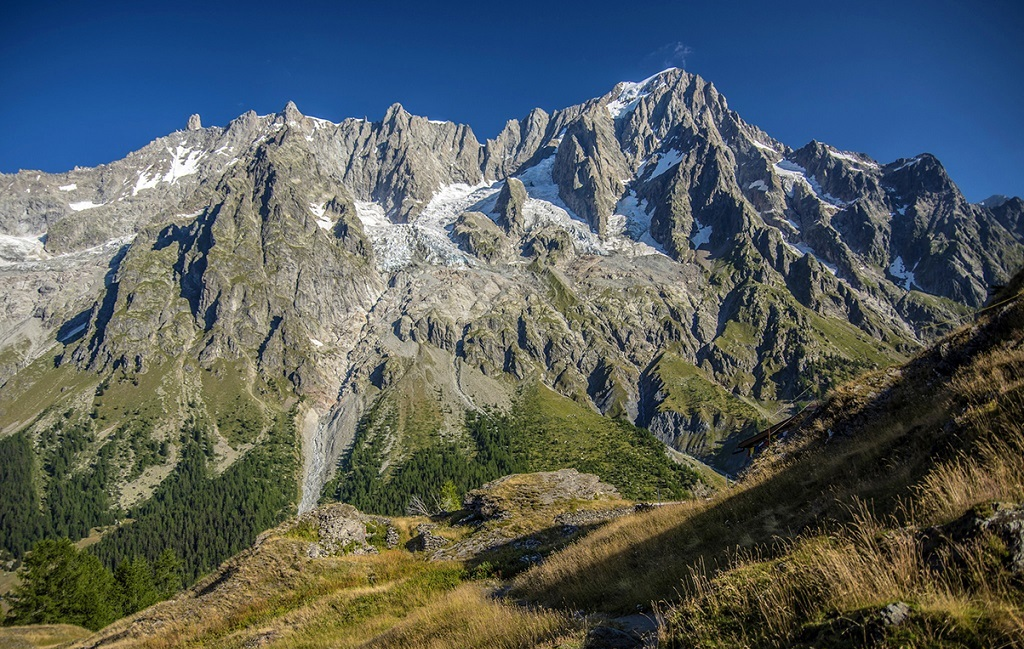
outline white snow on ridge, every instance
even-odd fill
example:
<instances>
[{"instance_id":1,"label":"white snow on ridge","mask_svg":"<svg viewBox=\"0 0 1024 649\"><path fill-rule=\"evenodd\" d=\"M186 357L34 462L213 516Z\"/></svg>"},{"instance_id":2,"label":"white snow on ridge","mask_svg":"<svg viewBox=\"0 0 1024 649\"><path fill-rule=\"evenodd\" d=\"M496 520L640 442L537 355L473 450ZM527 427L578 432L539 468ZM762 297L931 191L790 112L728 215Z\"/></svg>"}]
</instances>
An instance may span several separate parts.
<instances>
[{"instance_id":1,"label":"white snow on ridge","mask_svg":"<svg viewBox=\"0 0 1024 649\"><path fill-rule=\"evenodd\" d=\"M173 155L170 168L162 179L165 182L173 184L179 179L188 175L195 174L198 170L198 163L205 154L203 151L197 151L178 145L173 152L167 151Z\"/></svg>"},{"instance_id":2,"label":"white snow on ridge","mask_svg":"<svg viewBox=\"0 0 1024 649\"><path fill-rule=\"evenodd\" d=\"M914 157L909 160L900 166L893 170L893 172L899 171L912 166L920 162L920 157Z\"/></svg>"},{"instance_id":3,"label":"white snow on ridge","mask_svg":"<svg viewBox=\"0 0 1024 649\"><path fill-rule=\"evenodd\" d=\"M70 184L61 186L60 185L58 189L61 191L72 191L78 188L76 183L72 183Z\"/></svg>"},{"instance_id":4,"label":"white snow on ridge","mask_svg":"<svg viewBox=\"0 0 1024 649\"><path fill-rule=\"evenodd\" d=\"M618 96L606 105L606 108L613 119L620 119L631 113L641 99L647 96L650 92L645 92L651 81L668 69L639 82L621 82L622 88Z\"/></svg>"},{"instance_id":5,"label":"white snow on ridge","mask_svg":"<svg viewBox=\"0 0 1024 649\"><path fill-rule=\"evenodd\" d=\"M639 94L639 84L627 84L627 86L619 96L607 104L606 108L613 119L620 119L630 113L644 95Z\"/></svg>"},{"instance_id":6,"label":"white snow on ridge","mask_svg":"<svg viewBox=\"0 0 1024 649\"><path fill-rule=\"evenodd\" d=\"M903 282L903 287L906 291L910 291L912 285L916 283L915 275L913 271L906 268L901 256L897 256L888 269L892 275Z\"/></svg>"},{"instance_id":7,"label":"white snow on ridge","mask_svg":"<svg viewBox=\"0 0 1024 649\"><path fill-rule=\"evenodd\" d=\"M847 203L824 192L815 178L807 174L806 169L791 161L783 159L773 165L773 169L782 180L784 188L789 196L793 196L793 189L796 183L806 184L821 202L836 208L844 208Z\"/></svg>"},{"instance_id":8,"label":"white snow on ridge","mask_svg":"<svg viewBox=\"0 0 1024 649\"><path fill-rule=\"evenodd\" d=\"M80 202L70 203L69 206L70 209L77 212L102 206L105 204L97 204L90 201L82 201Z\"/></svg>"},{"instance_id":9,"label":"white snow on ridge","mask_svg":"<svg viewBox=\"0 0 1024 649\"><path fill-rule=\"evenodd\" d=\"M748 189L755 189L762 192L767 192L769 188L764 181L759 179L750 183L748 186Z\"/></svg>"},{"instance_id":10,"label":"white snow on ridge","mask_svg":"<svg viewBox=\"0 0 1024 649\"><path fill-rule=\"evenodd\" d=\"M673 149L660 155L658 162L650 177L652 179L661 175L669 170L680 162L683 156L680 151Z\"/></svg>"},{"instance_id":11,"label":"white snow on ridge","mask_svg":"<svg viewBox=\"0 0 1024 649\"><path fill-rule=\"evenodd\" d=\"M826 149L830 156L853 163L854 164L876 169L880 167L876 162L862 159L852 152L841 151L826 145Z\"/></svg>"}]
</instances>

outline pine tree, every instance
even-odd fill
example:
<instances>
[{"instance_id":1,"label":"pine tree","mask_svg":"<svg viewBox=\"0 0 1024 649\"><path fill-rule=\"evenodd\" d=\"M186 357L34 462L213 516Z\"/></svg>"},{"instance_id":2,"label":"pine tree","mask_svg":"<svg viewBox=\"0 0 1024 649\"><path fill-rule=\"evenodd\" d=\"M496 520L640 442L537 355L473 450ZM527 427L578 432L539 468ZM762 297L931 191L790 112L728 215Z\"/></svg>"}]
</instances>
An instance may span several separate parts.
<instances>
[{"instance_id":1,"label":"pine tree","mask_svg":"<svg viewBox=\"0 0 1024 649\"><path fill-rule=\"evenodd\" d=\"M11 607L7 621L14 624L34 624L61 623L76 624L96 631L119 617L120 611L115 598L116 593L113 577L94 555L79 551L68 538L56 540L44 540L37 543L26 557L18 574L21 582L7 599Z\"/></svg>"},{"instance_id":2,"label":"pine tree","mask_svg":"<svg viewBox=\"0 0 1024 649\"><path fill-rule=\"evenodd\" d=\"M160 599L168 599L178 592L182 587L182 563L171 548L166 548L160 555L153 565L153 584Z\"/></svg>"},{"instance_id":3,"label":"pine tree","mask_svg":"<svg viewBox=\"0 0 1024 649\"><path fill-rule=\"evenodd\" d=\"M115 577L118 587L120 603L123 614L128 615L147 607L158 601L158 592L154 585L153 573L148 562L144 557L136 556L131 560L123 560L115 573Z\"/></svg>"}]
</instances>

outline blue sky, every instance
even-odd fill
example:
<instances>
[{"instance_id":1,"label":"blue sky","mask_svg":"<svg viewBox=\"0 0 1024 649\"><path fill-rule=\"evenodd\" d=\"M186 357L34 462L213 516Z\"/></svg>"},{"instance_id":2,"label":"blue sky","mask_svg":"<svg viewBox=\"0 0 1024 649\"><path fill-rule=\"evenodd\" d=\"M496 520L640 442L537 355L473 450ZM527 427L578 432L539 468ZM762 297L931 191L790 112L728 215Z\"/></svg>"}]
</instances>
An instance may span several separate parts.
<instances>
[{"instance_id":1,"label":"blue sky","mask_svg":"<svg viewBox=\"0 0 1024 649\"><path fill-rule=\"evenodd\" d=\"M639 80L669 66L682 66L715 83L742 117L795 148L814 138L844 149L863 151L884 162L926 151L937 155L971 201L996 193L1024 195L1024 4L1018 0L813 2L519 1L498 6L483 2L247 2L40 2L4 9L0 18L0 172L23 168L59 171L111 161L185 124L190 113L201 113L205 125L223 125L244 111L277 112L291 98L305 114L336 120L350 116L378 119L392 102L401 102L410 112L470 124L480 140L495 135L507 119L521 117L536 105L551 111L604 93L618 80Z\"/></svg>"}]
</instances>

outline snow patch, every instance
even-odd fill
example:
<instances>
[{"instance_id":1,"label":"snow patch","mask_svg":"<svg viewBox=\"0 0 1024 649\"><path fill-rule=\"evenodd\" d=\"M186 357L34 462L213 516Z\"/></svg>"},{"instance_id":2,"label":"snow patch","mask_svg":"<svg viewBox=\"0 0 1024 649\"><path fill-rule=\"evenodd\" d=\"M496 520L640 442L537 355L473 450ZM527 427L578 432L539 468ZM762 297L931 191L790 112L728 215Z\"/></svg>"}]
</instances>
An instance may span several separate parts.
<instances>
[{"instance_id":1,"label":"snow patch","mask_svg":"<svg viewBox=\"0 0 1024 649\"><path fill-rule=\"evenodd\" d=\"M132 191L132 195L136 196L140 191L156 187L159 181L159 176L155 173L152 178L148 177L148 173L151 167L151 166L145 169L139 176L135 185Z\"/></svg>"},{"instance_id":2,"label":"snow patch","mask_svg":"<svg viewBox=\"0 0 1024 649\"><path fill-rule=\"evenodd\" d=\"M634 191L630 190L618 203L614 214L609 219L609 232L613 250L622 250L627 246L616 246L618 238L628 237L636 247L632 252L637 255L657 254L668 255L662 245L653 239L650 231L651 223L648 201L644 199L639 199Z\"/></svg>"},{"instance_id":3,"label":"snow patch","mask_svg":"<svg viewBox=\"0 0 1024 649\"><path fill-rule=\"evenodd\" d=\"M80 202L70 203L69 205L70 209L77 212L102 206L105 204L97 204L90 201L82 201Z\"/></svg>"},{"instance_id":4,"label":"snow patch","mask_svg":"<svg viewBox=\"0 0 1024 649\"><path fill-rule=\"evenodd\" d=\"M666 152L660 155L658 162L651 174L650 179L657 177L666 172L681 161L683 156L681 152L673 149Z\"/></svg>"},{"instance_id":5,"label":"snow patch","mask_svg":"<svg viewBox=\"0 0 1024 649\"><path fill-rule=\"evenodd\" d=\"M757 180L752 182L748 185L748 189L755 189L762 192L767 192L769 188L767 184L762 180Z\"/></svg>"},{"instance_id":6,"label":"snow patch","mask_svg":"<svg viewBox=\"0 0 1024 649\"><path fill-rule=\"evenodd\" d=\"M893 172L896 172L912 166L920 162L920 157L914 157L900 166L893 170Z\"/></svg>"},{"instance_id":7,"label":"snow patch","mask_svg":"<svg viewBox=\"0 0 1024 649\"><path fill-rule=\"evenodd\" d=\"M316 222L319 227L325 230L331 230L335 224L331 220L325 217L326 207L326 202L320 204L314 203L310 203L309 206L310 211L317 217Z\"/></svg>"},{"instance_id":8,"label":"snow patch","mask_svg":"<svg viewBox=\"0 0 1024 649\"><path fill-rule=\"evenodd\" d=\"M60 185L58 189L61 191L72 191L78 188L76 183L72 183L70 184L61 186Z\"/></svg>"},{"instance_id":9,"label":"snow patch","mask_svg":"<svg viewBox=\"0 0 1024 649\"><path fill-rule=\"evenodd\" d=\"M793 196L793 191L796 183L804 183L822 203L837 208L842 208L849 204L844 201L824 192L815 178L808 175L805 168L791 161L783 159L773 165L774 170L781 180L788 196Z\"/></svg>"},{"instance_id":10,"label":"snow patch","mask_svg":"<svg viewBox=\"0 0 1024 649\"><path fill-rule=\"evenodd\" d=\"M655 254L665 254L663 248L649 235L650 219L647 202L639 199L634 192L630 192L617 204L615 212L608 218L606 235L604 239L590 229L590 225L566 206L560 197L558 187L554 182L551 175L554 159L552 155L518 175L526 188L528 199L524 207L526 231L530 231L547 226L558 228L569 235L577 251L583 254L607 255L613 252L634 256L645 256Z\"/></svg>"},{"instance_id":11,"label":"snow patch","mask_svg":"<svg viewBox=\"0 0 1024 649\"><path fill-rule=\"evenodd\" d=\"M892 275L903 282L903 287L906 291L910 291L912 285L916 283L916 279L913 270L908 270L905 265L901 256L897 256L888 269ZM916 263L914 268L916 270Z\"/></svg>"},{"instance_id":12,"label":"snow patch","mask_svg":"<svg viewBox=\"0 0 1024 649\"><path fill-rule=\"evenodd\" d=\"M659 75L654 75L639 82L622 82L618 84L621 88L620 92L615 98L606 105L606 108L613 119L621 119L633 111L640 100L649 94L649 83Z\"/></svg>"},{"instance_id":13,"label":"snow patch","mask_svg":"<svg viewBox=\"0 0 1024 649\"><path fill-rule=\"evenodd\" d=\"M173 155L170 168L162 178L163 182L174 184L179 179L186 176L194 174L198 171L198 164L200 160L205 154L201 151L197 151L178 145L173 152L167 151Z\"/></svg>"},{"instance_id":14,"label":"snow patch","mask_svg":"<svg viewBox=\"0 0 1024 649\"><path fill-rule=\"evenodd\" d=\"M788 241L783 241L788 248L799 256L809 255L813 257L820 263L833 275L838 277L838 268L821 258L812 247L803 242L791 243Z\"/></svg>"},{"instance_id":15,"label":"snow patch","mask_svg":"<svg viewBox=\"0 0 1024 649\"><path fill-rule=\"evenodd\" d=\"M324 346L324 343L320 341L317 339L310 337L309 339L311 343L315 346L319 348Z\"/></svg>"},{"instance_id":16,"label":"snow patch","mask_svg":"<svg viewBox=\"0 0 1024 649\"><path fill-rule=\"evenodd\" d=\"M876 169L880 166L874 161L863 159L856 154L852 152L841 151L828 146L825 146L826 150L830 156L839 159L858 165Z\"/></svg>"},{"instance_id":17,"label":"snow patch","mask_svg":"<svg viewBox=\"0 0 1024 649\"><path fill-rule=\"evenodd\" d=\"M526 188L528 199L524 207L525 225L528 232L545 226L553 226L563 230L570 236L576 249L585 254L607 255L607 249L596 234L590 228L589 224L567 207L559 196L559 190L552 178L554 154L518 175Z\"/></svg>"}]
</instances>

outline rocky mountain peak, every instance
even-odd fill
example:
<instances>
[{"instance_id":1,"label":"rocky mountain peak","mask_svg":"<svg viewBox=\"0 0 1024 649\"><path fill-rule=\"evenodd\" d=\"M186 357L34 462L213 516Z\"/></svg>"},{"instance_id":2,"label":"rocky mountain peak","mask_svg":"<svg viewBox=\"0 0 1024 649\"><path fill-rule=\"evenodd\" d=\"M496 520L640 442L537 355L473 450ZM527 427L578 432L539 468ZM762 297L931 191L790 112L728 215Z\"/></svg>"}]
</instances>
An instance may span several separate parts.
<instances>
[{"instance_id":1,"label":"rocky mountain peak","mask_svg":"<svg viewBox=\"0 0 1024 649\"><path fill-rule=\"evenodd\" d=\"M193 114L189 117L186 130L191 131L197 131L202 129L201 119L199 114Z\"/></svg>"},{"instance_id":2,"label":"rocky mountain peak","mask_svg":"<svg viewBox=\"0 0 1024 649\"><path fill-rule=\"evenodd\" d=\"M1011 199L1010 197L1000 194L995 194L979 202L980 205L989 209L995 209L1001 206Z\"/></svg>"},{"instance_id":3,"label":"rocky mountain peak","mask_svg":"<svg viewBox=\"0 0 1024 649\"><path fill-rule=\"evenodd\" d=\"M393 127L399 125L407 125L411 119L411 115L400 103L396 102L388 107L383 117L383 124Z\"/></svg>"},{"instance_id":4,"label":"rocky mountain peak","mask_svg":"<svg viewBox=\"0 0 1024 649\"><path fill-rule=\"evenodd\" d=\"M304 117L304 116L298 109L296 105L293 101L288 101L283 109L279 114L283 118L286 123L300 122Z\"/></svg>"}]
</instances>

